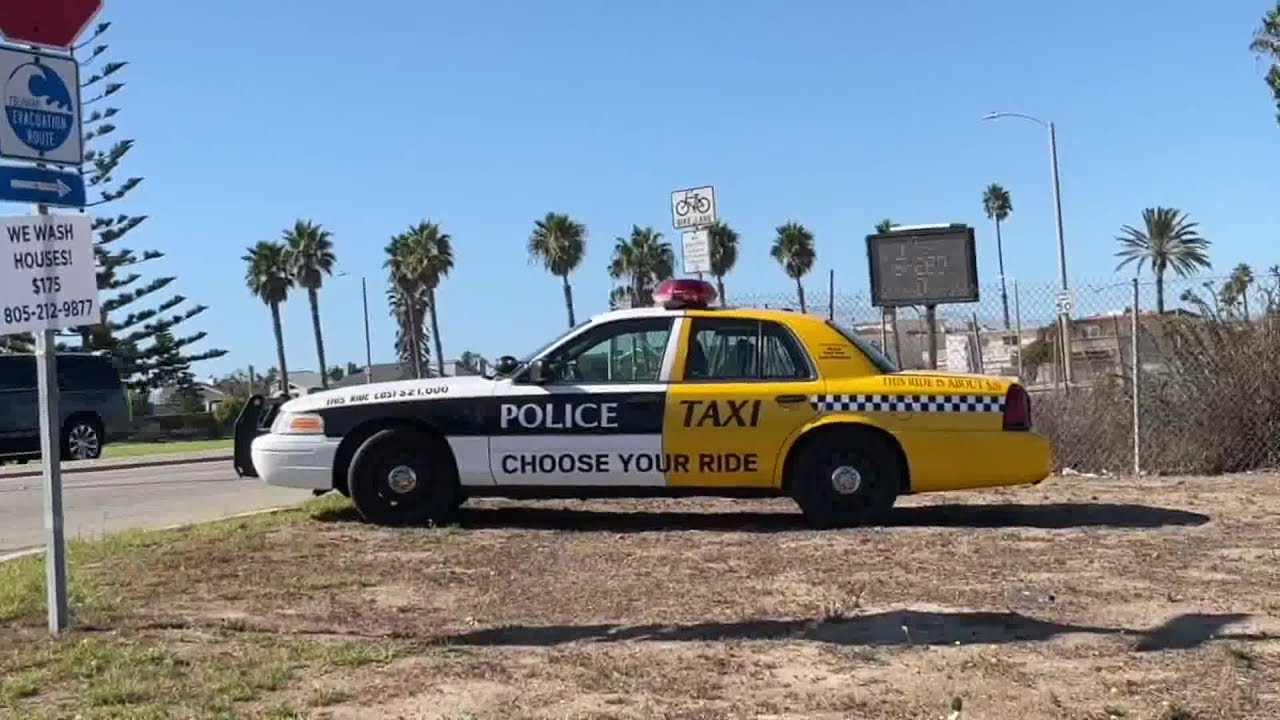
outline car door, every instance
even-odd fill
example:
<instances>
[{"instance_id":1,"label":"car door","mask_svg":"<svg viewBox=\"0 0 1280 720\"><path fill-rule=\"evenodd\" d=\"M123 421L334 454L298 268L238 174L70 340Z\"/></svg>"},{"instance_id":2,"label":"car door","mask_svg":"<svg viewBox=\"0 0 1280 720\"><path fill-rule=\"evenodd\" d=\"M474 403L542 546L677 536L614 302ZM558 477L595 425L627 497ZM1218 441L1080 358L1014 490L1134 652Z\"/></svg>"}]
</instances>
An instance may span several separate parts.
<instances>
[{"instance_id":1,"label":"car door","mask_svg":"<svg viewBox=\"0 0 1280 720\"><path fill-rule=\"evenodd\" d=\"M792 331L778 322L740 317L693 316L687 320L685 361L671 387L666 416L666 452L675 459L669 482L672 486L721 487L768 487L774 484L781 448L792 434L817 415L809 397L823 393L824 384L813 361Z\"/></svg>"},{"instance_id":2,"label":"car door","mask_svg":"<svg viewBox=\"0 0 1280 720\"><path fill-rule=\"evenodd\" d=\"M674 347L673 316L649 316L617 319L588 328L541 356L551 376L543 382L533 382L527 370L514 376L512 383L495 395L491 410L490 467L497 486L664 486L665 470L662 457L662 428L670 362Z\"/></svg>"}]
</instances>

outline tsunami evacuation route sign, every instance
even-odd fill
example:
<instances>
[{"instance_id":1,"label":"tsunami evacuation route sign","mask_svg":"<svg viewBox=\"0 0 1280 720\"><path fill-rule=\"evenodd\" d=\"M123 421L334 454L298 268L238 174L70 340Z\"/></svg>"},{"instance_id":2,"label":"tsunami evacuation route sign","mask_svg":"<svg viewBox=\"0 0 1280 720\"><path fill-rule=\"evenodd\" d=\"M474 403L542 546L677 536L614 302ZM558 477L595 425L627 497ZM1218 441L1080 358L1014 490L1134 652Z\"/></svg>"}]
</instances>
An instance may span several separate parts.
<instances>
[{"instance_id":1,"label":"tsunami evacuation route sign","mask_svg":"<svg viewBox=\"0 0 1280 720\"><path fill-rule=\"evenodd\" d=\"M80 108L78 64L71 58L15 48L0 47L0 81L3 85L0 100L3 104L4 121L0 123L0 157L78 167L83 161Z\"/></svg>"}]
</instances>

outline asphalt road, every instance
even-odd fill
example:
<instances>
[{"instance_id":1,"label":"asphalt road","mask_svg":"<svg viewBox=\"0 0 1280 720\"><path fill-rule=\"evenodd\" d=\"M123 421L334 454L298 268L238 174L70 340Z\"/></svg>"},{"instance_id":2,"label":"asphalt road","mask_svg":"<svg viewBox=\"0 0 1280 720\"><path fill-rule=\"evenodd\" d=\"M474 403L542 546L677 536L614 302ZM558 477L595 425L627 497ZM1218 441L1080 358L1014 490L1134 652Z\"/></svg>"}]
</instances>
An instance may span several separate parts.
<instances>
[{"instance_id":1,"label":"asphalt road","mask_svg":"<svg viewBox=\"0 0 1280 720\"><path fill-rule=\"evenodd\" d=\"M154 528L181 523L215 519L228 515L296 503L311 497L310 491L268 487L258 479L237 477L229 461L142 468L107 470L63 475L65 528L67 539L87 539L107 533L130 528ZM41 477L0 477L0 555L44 544Z\"/></svg>"}]
</instances>

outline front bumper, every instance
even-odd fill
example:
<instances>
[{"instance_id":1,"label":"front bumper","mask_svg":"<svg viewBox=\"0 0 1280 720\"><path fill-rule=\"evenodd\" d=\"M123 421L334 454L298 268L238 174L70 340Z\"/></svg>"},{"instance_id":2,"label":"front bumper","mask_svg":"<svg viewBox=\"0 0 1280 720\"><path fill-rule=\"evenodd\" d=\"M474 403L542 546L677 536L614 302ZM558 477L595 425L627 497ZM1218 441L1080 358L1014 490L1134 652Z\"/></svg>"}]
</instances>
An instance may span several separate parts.
<instances>
[{"instance_id":1,"label":"front bumper","mask_svg":"<svg viewBox=\"0 0 1280 720\"><path fill-rule=\"evenodd\" d=\"M333 489L333 463L340 440L319 435L288 435L272 434L269 429L284 400L269 405L261 394L249 398L237 419L235 426L233 460L236 471L240 476L261 477L268 485L326 491Z\"/></svg>"},{"instance_id":2,"label":"front bumper","mask_svg":"<svg viewBox=\"0 0 1280 720\"><path fill-rule=\"evenodd\" d=\"M333 463L340 440L319 435L292 435L264 434L253 440L250 449L251 461L257 473L269 485L323 491L331 490L334 486Z\"/></svg>"}]
</instances>

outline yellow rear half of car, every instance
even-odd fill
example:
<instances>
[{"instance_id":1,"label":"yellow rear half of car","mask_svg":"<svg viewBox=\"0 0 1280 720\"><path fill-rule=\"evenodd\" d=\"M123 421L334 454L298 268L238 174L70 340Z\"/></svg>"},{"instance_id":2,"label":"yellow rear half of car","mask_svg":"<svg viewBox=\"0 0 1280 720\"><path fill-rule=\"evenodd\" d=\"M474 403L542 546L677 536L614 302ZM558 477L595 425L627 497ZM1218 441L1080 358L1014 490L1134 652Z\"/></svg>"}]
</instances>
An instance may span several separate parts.
<instances>
[{"instance_id":1,"label":"yellow rear half of car","mask_svg":"<svg viewBox=\"0 0 1280 720\"><path fill-rule=\"evenodd\" d=\"M799 441L817 430L853 425L886 433L898 445L906 465L906 486L901 491L917 493L1036 483L1051 472L1051 451L1047 439L1029 429L1006 429L1004 407L1016 380L1006 377L926 371L884 372L849 338L821 318L792 312L751 309L689 310L688 316L772 321L786 327L800 341L816 368L815 378L737 382L675 382L670 387L664 426L664 451L671 456L688 456L688 463L668 470L668 483L675 487L785 488L791 453ZM681 377L689 355L691 324L685 324L672 376ZM1012 393L1022 402L1026 391L1017 386Z\"/></svg>"}]
</instances>

